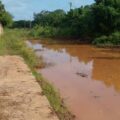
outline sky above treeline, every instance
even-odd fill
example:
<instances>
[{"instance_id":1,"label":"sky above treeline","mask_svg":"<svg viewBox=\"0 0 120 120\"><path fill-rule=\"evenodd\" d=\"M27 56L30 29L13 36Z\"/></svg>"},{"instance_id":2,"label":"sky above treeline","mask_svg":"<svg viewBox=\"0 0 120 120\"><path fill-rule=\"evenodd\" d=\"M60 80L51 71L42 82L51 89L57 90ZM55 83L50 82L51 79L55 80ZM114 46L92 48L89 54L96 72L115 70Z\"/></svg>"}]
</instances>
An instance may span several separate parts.
<instances>
[{"instance_id":1,"label":"sky above treeline","mask_svg":"<svg viewBox=\"0 0 120 120\"><path fill-rule=\"evenodd\" d=\"M70 8L69 3L72 2L73 6L73 8L77 8L83 5L83 6L85 5L89 5L93 3L95 1L93 0L1 0L5 6L5 7L7 10L8 11L12 14L15 20L19 20L24 19L26 20L33 19L33 13L38 13L43 10L47 10L52 11L56 9L62 9L66 11L68 11Z\"/></svg>"}]
</instances>

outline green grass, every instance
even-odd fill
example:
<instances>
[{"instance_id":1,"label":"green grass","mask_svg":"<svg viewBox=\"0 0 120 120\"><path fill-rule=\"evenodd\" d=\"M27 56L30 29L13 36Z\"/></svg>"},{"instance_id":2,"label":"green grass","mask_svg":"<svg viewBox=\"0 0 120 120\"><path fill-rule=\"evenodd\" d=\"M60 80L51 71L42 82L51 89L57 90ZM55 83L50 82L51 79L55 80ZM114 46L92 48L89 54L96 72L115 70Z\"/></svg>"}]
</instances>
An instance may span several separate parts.
<instances>
[{"instance_id":1,"label":"green grass","mask_svg":"<svg viewBox=\"0 0 120 120\"><path fill-rule=\"evenodd\" d=\"M37 58L34 53L32 49L28 48L25 43L26 38L27 40L28 31L26 30L16 30L18 29L10 30L6 29L3 36L1 37L0 38L0 55L19 55L24 58L24 59L28 65L30 67L33 74L36 78L36 79L42 88L43 90L43 95L44 93L47 97L54 111L55 112L56 112L60 120L73 120L74 117L68 110L65 106L64 102L55 88L46 80L39 74L36 72L35 67L38 65L40 67L38 64L39 63ZM42 66L42 63L41 64Z\"/></svg>"},{"instance_id":2,"label":"green grass","mask_svg":"<svg viewBox=\"0 0 120 120\"><path fill-rule=\"evenodd\" d=\"M65 106L64 101L60 96L59 92L57 92L57 91L54 87L53 85L52 85L39 74L35 71L33 71L34 76L36 76L36 78L41 87L42 87L43 91L43 92L47 97L49 101L55 112L58 116L60 120L72 120L76 117L75 116L71 114Z\"/></svg>"},{"instance_id":3,"label":"green grass","mask_svg":"<svg viewBox=\"0 0 120 120\"><path fill-rule=\"evenodd\" d=\"M16 30L5 30L4 34L0 39L0 55L19 55L25 59L25 60L29 65L29 66L33 67L37 64L36 59L36 57L32 49L26 47L25 41L24 41L26 37L27 33L27 31L25 30L18 30L14 29Z\"/></svg>"}]
</instances>

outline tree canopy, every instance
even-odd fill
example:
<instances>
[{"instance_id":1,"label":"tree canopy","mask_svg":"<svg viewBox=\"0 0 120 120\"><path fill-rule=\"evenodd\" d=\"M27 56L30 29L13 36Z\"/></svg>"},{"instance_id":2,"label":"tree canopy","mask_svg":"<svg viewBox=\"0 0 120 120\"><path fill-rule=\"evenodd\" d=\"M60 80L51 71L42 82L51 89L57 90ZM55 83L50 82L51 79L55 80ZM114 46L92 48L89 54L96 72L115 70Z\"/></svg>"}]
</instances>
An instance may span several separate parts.
<instances>
[{"instance_id":1,"label":"tree canopy","mask_svg":"<svg viewBox=\"0 0 120 120\"><path fill-rule=\"evenodd\" d=\"M34 15L34 23L43 27L48 26L64 29L69 29L70 34L77 37L86 36L102 35L103 34L108 35L114 32L115 31L119 31L120 29L120 0L95 0L95 3L91 4L93 5L81 6L80 8L70 9L67 13L62 10L56 10L51 12L49 11L43 11L39 13Z\"/></svg>"},{"instance_id":2,"label":"tree canopy","mask_svg":"<svg viewBox=\"0 0 120 120\"><path fill-rule=\"evenodd\" d=\"M51 11L41 11L40 13L36 14L34 14L34 23L37 24L38 24L42 26L47 26L45 25L52 26L56 26L56 27L61 24L62 20L65 16L66 13L62 10L60 9L50 12Z\"/></svg>"},{"instance_id":3,"label":"tree canopy","mask_svg":"<svg viewBox=\"0 0 120 120\"><path fill-rule=\"evenodd\" d=\"M6 11L4 6L0 0L0 23L4 26L10 26L12 23L12 17L10 13Z\"/></svg>"}]
</instances>

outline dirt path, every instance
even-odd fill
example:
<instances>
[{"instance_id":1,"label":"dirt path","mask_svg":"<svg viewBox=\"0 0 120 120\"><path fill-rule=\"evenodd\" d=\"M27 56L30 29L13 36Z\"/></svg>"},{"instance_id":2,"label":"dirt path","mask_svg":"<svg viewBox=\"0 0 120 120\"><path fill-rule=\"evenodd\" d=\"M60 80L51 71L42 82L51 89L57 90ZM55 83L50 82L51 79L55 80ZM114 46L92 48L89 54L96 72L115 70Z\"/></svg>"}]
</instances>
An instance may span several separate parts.
<instances>
[{"instance_id":1,"label":"dirt path","mask_svg":"<svg viewBox=\"0 0 120 120\"><path fill-rule=\"evenodd\" d=\"M58 120L58 119L55 114L52 113L49 103L46 97L42 95L42 91L40 87L36 81L34 77L30 71L27 66L24 62L23 59L17 56L3 56L5 57L0 57L0 120Z\"/></svg>"}]
</instances>

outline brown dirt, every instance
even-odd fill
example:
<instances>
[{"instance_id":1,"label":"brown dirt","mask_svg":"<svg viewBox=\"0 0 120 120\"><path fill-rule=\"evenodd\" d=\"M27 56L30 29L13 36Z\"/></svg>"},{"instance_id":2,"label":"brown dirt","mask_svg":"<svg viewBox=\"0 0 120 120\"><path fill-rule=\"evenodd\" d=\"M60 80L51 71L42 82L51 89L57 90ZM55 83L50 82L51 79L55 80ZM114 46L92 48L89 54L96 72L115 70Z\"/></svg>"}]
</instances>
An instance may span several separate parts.
<instances>
[{"instance_id":1,"label":"brown dirt","mask_svg":"<svg viewBox=\"0 0 120 120\"><path fill-rule=\"evenodd\" d=\"M42 91L40 87L36 81L35 78L32 74L22 58L17 56L1 56L0 59L0 120L58 120L57 116L51 111L51 108L49 103L47 99L43 94L42 96Z\"/></svg>"}]
</instances>

